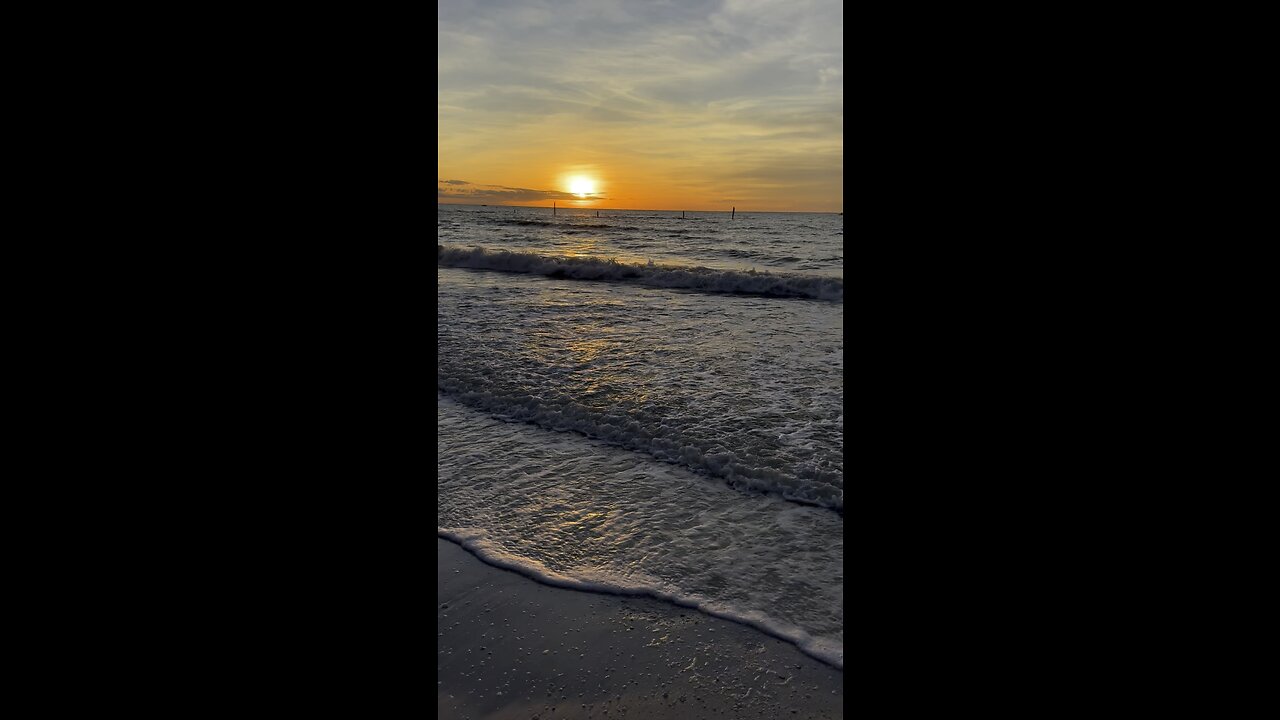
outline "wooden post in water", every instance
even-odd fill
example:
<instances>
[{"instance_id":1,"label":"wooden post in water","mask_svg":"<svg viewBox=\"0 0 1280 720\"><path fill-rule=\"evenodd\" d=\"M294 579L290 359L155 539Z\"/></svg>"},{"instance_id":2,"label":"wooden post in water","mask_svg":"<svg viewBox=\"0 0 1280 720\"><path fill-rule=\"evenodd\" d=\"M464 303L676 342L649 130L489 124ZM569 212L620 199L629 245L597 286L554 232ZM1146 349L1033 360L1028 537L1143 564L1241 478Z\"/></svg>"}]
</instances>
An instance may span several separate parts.
<instances>
[{"instance_id":1,"label":"wooden post in water","mask_svg":"<svg viewBox=\"0 0 1280 720\"><path fill-rule=\"evenodd\" d=\"M736 214L736 206L732 208L731 215L731 219L733 219Z\"/></svg>"},{"instance_id":2,"label":"wooden post in water","mask_svg":"<svg viewBox=\"0 0 1280 720\"><path fill-rule=\"evenodd\" d=\"M556 205L554 201L553 202L553 216L557 215L556 214Z\"/></svg>"},{"instance_id":3,"label":"wooden post in water","mask_svg":"<svg viewBox=\"0 0 1280 720\"><path fill-rule=\"evenodd\" d=\"M685 219L685 211L682 211L682 219Z\"/></svg>"}]
</instances>

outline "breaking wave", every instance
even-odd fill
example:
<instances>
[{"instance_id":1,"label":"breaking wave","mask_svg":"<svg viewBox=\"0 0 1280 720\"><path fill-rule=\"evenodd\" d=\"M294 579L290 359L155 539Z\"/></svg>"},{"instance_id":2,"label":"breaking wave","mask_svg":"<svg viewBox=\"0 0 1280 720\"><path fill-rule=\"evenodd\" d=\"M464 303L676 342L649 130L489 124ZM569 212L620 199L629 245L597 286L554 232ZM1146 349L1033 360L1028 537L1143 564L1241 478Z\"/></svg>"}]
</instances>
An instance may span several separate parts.
<instances>
[{"instance_id":1,"label":"breaking wave","mask_svg":"<svg viewBox=\"0 0 1280 720\"><path fill-rule=\"evenodd\" d=\"M660 288L674 288L716 293L742 294L843 302L843 280L831 277L749 271L720 270L707 267L631 264L609 259L542 255L529 253L438 245L438 266L478 269L543 275L549 277L612 282L625 282Z\"/></svg>"}]
</instances>

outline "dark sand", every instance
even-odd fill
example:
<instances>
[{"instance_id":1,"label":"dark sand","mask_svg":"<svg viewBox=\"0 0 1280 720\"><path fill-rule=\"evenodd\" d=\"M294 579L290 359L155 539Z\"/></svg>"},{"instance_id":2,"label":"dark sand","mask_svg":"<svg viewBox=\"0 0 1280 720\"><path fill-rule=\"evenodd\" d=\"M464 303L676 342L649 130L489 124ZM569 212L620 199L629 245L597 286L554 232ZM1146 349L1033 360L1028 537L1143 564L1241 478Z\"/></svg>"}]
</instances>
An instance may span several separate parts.
<instances>
[{"instance_id":1,"label":"dark sand","mask_svg":"<svg viewBox=\"0 0 1280 720\"><path fill-rule=\"evenodd\" d=\"M805 655L793 646L748 627L652 599L583 592L542 585L517 573L487 565L454 543L438 538L438 712L440 718L481 719L633 718L843 718L843 672Z\"/></svg>"}]
</instances>

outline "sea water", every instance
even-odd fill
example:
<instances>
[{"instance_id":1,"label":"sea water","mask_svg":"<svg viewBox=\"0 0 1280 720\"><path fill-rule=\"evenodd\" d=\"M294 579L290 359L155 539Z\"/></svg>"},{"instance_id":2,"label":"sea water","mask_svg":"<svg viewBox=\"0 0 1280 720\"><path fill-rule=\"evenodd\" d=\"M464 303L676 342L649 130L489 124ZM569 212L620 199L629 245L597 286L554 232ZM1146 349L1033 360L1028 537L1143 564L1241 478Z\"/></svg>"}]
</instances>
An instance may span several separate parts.
<instances>
[{"instance_id":1,"label":"sea water","mask_svg":"<svg viewBox=\"0 0 1280 720\"><path fill-rule=\"evenodd\" d=\"M438 210L438 531L488 561L564 587L655 597L754 626L838 667L843 667L843 218L839 214L624 211L439 205Z\"/></svg>"}]
</instances>

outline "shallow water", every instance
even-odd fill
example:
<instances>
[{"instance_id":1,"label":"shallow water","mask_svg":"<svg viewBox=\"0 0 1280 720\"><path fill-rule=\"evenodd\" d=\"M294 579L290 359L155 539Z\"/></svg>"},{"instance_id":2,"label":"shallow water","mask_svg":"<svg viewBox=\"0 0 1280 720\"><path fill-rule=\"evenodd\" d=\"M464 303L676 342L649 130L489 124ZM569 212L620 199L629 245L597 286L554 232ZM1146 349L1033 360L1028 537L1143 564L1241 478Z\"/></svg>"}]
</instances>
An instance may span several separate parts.
<instances>
[{"instance_id":1,"label":"shallow water","mask_svg":"<svg viewBox=\"0 0 1280 720\"><path fill-rule=\"evenodd\" d=\"M843 666L843 335L842 218L834 215L770 214L679 219L680 213L647 212L595 218L594 213L440 205L438 268L438 531L488 558L557 584L650 595L739 620L794 642L830 663ZM767 288L820 288L810 294L769 292Z\"/></svg>"}]
</instances>

